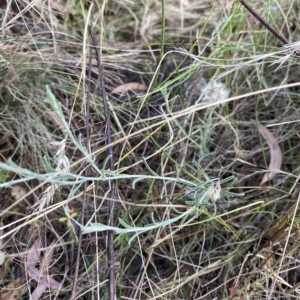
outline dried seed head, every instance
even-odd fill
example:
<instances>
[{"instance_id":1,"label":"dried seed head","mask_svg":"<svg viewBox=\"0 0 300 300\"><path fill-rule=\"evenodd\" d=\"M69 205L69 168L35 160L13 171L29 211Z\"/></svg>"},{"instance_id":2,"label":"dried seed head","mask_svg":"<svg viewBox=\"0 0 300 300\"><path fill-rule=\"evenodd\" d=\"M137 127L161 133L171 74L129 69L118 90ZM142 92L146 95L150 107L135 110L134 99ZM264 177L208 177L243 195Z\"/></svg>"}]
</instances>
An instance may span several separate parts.
<instances>
[{"instance_id":1,"label":"dried seed head","mask_svg":"<svg viewBox=\"0 0 300 300\"><path fill-rule=\"evenodd\" d=\"M206 192L206 194L211 200L216 201L219 199L220 199L220 194L222 189L220 184L220 180L219 179L215 179L214 181L213 179L212 185L210 185Z\"/></svg>"},{"instance_id":2,"label":"dried seed head","mask_svg":"<svg viewBox=\"0 0 300 300\"><path fill-rule=\"evenodd\" d=\"M54 163L56 164L56 169L57 171L61 171L63 170L67 172L69 172L70 162L68 158L65 154L66 140L66 138L59 142L52 141L50 143L55 146L59 146L59 147L55 155L55 159Z\"/></svg>"},{"instance_id":3,"label":"dried seed head","mask_svg":"<svg viewBox=\"0 0 300 300\"><path fill-rule=\"evenodd\" d=\"M218 81L213 80L211 81L201 89L203 96L202 101L205 102L210 102L210 103L218 101L227 99L229 95L229 91L222 82L218 82Z\"/></svg>"}]
</instances>

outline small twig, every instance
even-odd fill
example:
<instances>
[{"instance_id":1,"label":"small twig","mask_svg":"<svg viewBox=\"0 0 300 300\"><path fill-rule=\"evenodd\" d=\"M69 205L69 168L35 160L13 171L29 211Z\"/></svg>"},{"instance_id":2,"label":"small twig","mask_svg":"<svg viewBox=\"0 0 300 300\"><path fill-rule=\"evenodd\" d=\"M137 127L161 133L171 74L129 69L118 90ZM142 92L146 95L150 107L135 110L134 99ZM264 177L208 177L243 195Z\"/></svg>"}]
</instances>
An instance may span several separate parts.
<instances>
[{"instance_id":1,"label":"small twig","mask_svg":"<svg viewBox=\"0 0 300 300\"><path fill-rule=\"evenodd\" d=\"M290 42L281 34L272 26L261 16L245 1L244 0L240 0L240 2L256 19L264 26L278 39L285 45L290 44ZM300 57L300 53L297 49L295 52L296 55Z\"/></svg>"},{"instance_id":2,"label":"small twig","mask_svg":"<svg viewBox=\"0 0 300 300\"><path fill-rule=\"evenodd\" d=\"M94 32L89 25L89 30L96 55L96 59L98 68L98 74L99 94L102 98L104 110L104 114L106 123L105 129L106 137L107 153L109 160L110 171L115 171L114 162L113 148L111 145L112 141L112 137L110 127L110 116L107 99L104 80L102 63L100 54L97 48L97 43L96 38ZM114 266L115 261L114 246L114 232L110 229L107 233L107 244L108 262L109 296L109 300L116 300L116 288ZM115 201L114 201L116 193L115 181L113 179L110 183L110 197L111 201L109 201L108 222L108 226L114 226L114 222L113 213Z\"/></svg>"}]
</instances>

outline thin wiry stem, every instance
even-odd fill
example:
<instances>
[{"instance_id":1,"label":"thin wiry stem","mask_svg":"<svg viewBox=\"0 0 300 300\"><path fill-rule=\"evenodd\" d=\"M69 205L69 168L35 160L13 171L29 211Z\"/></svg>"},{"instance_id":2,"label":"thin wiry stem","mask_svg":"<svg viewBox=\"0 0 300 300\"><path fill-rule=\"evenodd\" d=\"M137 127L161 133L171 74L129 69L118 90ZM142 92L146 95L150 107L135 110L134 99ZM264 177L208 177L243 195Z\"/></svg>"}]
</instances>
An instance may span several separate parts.
<instances>
[{"instance_id":1,"label":"thin wiry stem","mask_svg":"<svg viewBox=\"0 0 300 300\"><path fill-rule=\"evenodd\" d=\"M89 51L89 57L88 80L88 89L87 93L85 114L86 120L85 118L86 132L86 148L89 153L90 151L90 130L89 126L90 112L90 100L91 84L91 80L92 52L92 46L90 46ZM72 290L72 294L71 299L76 299L76 289L78 277L80 260L81 255L82 239L82 230L79 230L78 242L78 246L76 259L76 263L74 277L74 282ZM86 191L88 186L88 182L86 181L85 180L84 185L83 198L81 212L81 219L80 223L84 226L85 211L87 199L87 195ZM89 169L88 164L84 172L84 176L87 177L89 176Z\"/></svg>"},{"instance_id":2,"label":"thin wiry stem","mask_svg":"<svg viewBox=\"0 0 300 300\"><path fill-rule=\"evenodd\" d=\"M245 1L244 0L240 0L240 2L255 18L264 26L278 39L285 45L289 44L290 42L281 34L272 26L261 16ZM296 55L300 57L300 53L297 49L295 52Z\"/></svg>"},{"instance_id":3,"label":"thin wiry stem","mask_svg":"<svg viewBox=\"0 0 300 300\"><path fill-rule=\"evenodd\" d=\"M104 80L103 72L103 68L100 54L96 46L97 45L96 38L94 32L90 26L89 29L92 40L96 54L96 58L98 67L98 72L99 94L102 98L104 110L105 122L106 122L105 131L106 135L107 155L109 157L109 161L110 171L113 172L115 171L114 163L113 148L111 145L112 143L112 137L110 127L110 116L107 99ZM116 300L116 286L114 268L115 261L114 246L114 232L108 229L107 234L107 246L108 262L109 296L109 300ZM109 201L108 222L108 226L113 226L114 222L113 213L115 201L114 201L116 194L115 180L110 181L110 197L111 201Z\"/></svg>"}]
</instances>

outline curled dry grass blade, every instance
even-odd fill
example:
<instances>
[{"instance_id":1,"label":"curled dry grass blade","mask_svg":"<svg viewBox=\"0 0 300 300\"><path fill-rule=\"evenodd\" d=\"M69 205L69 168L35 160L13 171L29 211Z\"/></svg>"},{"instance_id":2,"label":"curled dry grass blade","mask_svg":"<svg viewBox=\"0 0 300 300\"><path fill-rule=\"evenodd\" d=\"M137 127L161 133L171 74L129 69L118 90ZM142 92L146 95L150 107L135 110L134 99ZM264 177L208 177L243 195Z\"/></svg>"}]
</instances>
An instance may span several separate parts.
<instances>
[{"instance_id":1,"label":"curled dry grass blade","mask_svg":"<svg viewBox=\"0 0 300 300\"><path fill-rule=\"evenodd\" d=\"M264 126L262 124L258 123L253 120L251 120L253 124L257 126L260 133L266 141L269 147L270 152L270 156L269 173L265 173L263 178L261 181L260 185L261 187L265 185L268 181L273 179L275 176L280 170L282 163L282 153L279 145L276 139L272 133Z\"/></svg>"}]
</instances>

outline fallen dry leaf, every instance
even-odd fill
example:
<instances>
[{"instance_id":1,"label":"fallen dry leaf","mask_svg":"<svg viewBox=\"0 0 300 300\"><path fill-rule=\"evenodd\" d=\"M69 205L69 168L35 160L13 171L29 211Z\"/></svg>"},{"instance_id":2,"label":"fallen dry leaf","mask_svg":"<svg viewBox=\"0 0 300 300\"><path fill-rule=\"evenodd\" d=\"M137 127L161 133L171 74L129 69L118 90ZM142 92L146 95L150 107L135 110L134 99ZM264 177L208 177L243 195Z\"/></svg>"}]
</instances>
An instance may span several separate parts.
<instances>
[{"instance_id":1,"label":"fallen dry leaf","mask_svg":"<svg viewBox=\"0 0 300 300\"><path fill-rule=\"evenodd\" d=\"M22 298L20 296L24 294L27 290L27 285L25 284L22 285L21 283L21 279L19 278L5 286L6 287L1 288L0 293L0 300L14 300Z\"/></svg>"},{"instance_id":2,"label":"fallen dry leaf","mask_svg":"<svg viewBox=\"0 0 300 300\"><path fill-rule=\"evenodd\" d=\"M76 13L78 12L74 9L71 9L67 7L56 2L57 1L50 0L49 2L52 9L57 11L63 14L68 13L74 15L78 14Z\"/></svg>"},{"instance_id":3,"label":"fallen dry leaf","mask_svg":"<svg viewBox=\"0 0 300 300\"><path fill-rule=\"evenodd\" d=\"M53 276L48 274L48 270L52 259L54 247L53 247L55 242L52 242L50 246L46 250L43 258L40 264L40 269L38 269L34 266L39 262L39 258L41 250L41 240L37 239L31 247L28 253L27 258L25 265L27 268L28 274L30 279L35 280L38 284L34 291L31 295L31 300L39 300L44 292L45 292L47 288L51 290L54 289L56 290L61 288L61 284L54 279Z\"/></svg>"},{"instance_id":4,"label":"fallen dry leaf","mask_svg":"<svg viewBox=\"0 0 300 300\"><path fill-rule=\"evenodd\" d=\"M143 91L147 91L148 87L143 84L136 82L131 82L119 86L114 89L113 90L110 94L120 94L124 93L128 91L135 90Z\"/></svg>"},{"instance_id":5,"label":"fallen dry leaf","mask_svg":"<svg viewBox=\"0 0 300 300\"><path fill-rule=\"evenodd\" d=\"M251 120L252 123L256 126L257 126L259 131L268 144L270 151L270 158L271 156L269 167L269 172L265 174L260 184L260 188L261 187L270 180L274 178L274 177L280 170L282 163L282 153L279 145L276 139L272 133L264 126L257 122L253 120Z\"/></svg>"}]
</instances>

